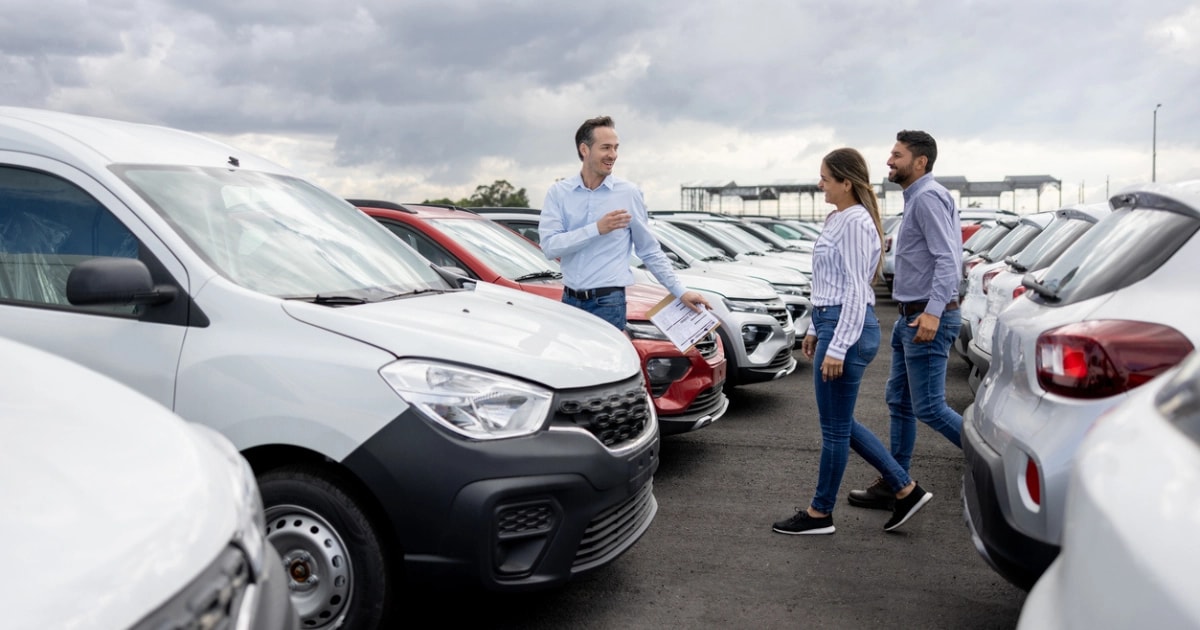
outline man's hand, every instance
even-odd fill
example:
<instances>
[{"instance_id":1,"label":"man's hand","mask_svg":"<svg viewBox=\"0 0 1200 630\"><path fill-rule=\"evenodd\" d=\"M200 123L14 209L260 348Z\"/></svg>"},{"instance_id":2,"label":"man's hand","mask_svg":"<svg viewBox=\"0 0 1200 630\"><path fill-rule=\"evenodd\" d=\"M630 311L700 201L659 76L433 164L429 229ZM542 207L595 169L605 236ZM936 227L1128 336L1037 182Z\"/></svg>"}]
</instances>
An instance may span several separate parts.
<instances>
[{"instance_id":1,"label":"man's hand","mask_svg":"<svg viewBox=\"0 0 1200 630\"><path fill-rule=\"evenodd\" d=\"M815 335L809 334L803 338L801 350L805 357L811 361L814 357L817 343L817 338Z\"/></svg>"},{"instance_id":2,"label":"man's hand","mask_svg":"<svg viewBox=\"0 0 1200 630\"><path fill-rule=\"evenodd\" d=\"M696 312L701 312L701 304L705 308L711 310L711 306L703 296L696 292L693 291L689 291L680 296L680 299L684 304Z\"/></svg>"},{"instance_id":3,"label":"man's hand","mask_svg":"<svg viewBox=\"0 0 1200 630\"><path fill-rule=\"evenodd\" d=\"M918 329L914 338L914 342L919 343L926 343L933 340L940 325L940 318L932 315L926 312L922 312L914 321L907 326L912 327L917 327Z\"/></svg>"},{"instance_id":4,"label":"man's hand","mask_svg":"<svg viewBox=\"0 0 1200 630\"><path fill-rule=\"evenodd\" d=\"M626 209L618 209L607 213L600 218L597 222L598 231L602 235L618 229L627 228L632 217Z\"/></svg>"}]
</instances>

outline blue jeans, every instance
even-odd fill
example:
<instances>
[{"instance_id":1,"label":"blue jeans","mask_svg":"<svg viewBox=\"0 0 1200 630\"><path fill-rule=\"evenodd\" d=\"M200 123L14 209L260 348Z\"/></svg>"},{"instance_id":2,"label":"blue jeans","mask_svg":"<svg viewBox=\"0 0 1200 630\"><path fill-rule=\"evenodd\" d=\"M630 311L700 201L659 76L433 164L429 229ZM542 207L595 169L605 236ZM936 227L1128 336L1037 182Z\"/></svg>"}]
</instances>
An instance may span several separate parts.
<instances>
[{"instance_id":1,"label":"blue jeans","mask_svg":"<svg viewBox=\"0 0 1200 630\"><path fill-rule=\"evenodd\" d=\"M581 300L564 293L562 297L563 303L579 308L595 315L615 326L620 330L625 331L627 319L625 290L621 290L598 297L585 300Z\"/></svg>"},{"instance_id":2,"label":"blue jeans","mask_svg":"<svg viewBox=\"0 0 1200 630\"><path fill-rule=\"evenodd\" d=\"M879 438L854 419L854 410L863 375L868 364L876 357L881 341L881 330L873 308L868 306L862 332L858 342L846 352L842 377L828 381L822 379L820 367L835 331L841 309L840 305L814 308L812 316L812 326L818 340L813 361L814 385L822 434L822 446L817 487L811 506L819 512L832 513L851 449L878 470L892 489L898 491L909 484L910 480L906 472L892 457Z\"/></svg>"},{"instance_id":3,"label":"blue jeans","mask_svg":"<svg viewBox=\"0 0 1200 630\"><path fill-rule=\"evenodd\" d=\"M946 404L945 382L950 349L961 328L961 313L957 309L944 312L933 340L923 343L914 343L917 328L909 326L919 315L900 316L894 327L891 342L893 352L891 370L887 386L886 399L891 414L891 454L906 471L910 470L917 430L916 419L920 420L961 448L962 416Z\"/></svg>"}]
</instances>

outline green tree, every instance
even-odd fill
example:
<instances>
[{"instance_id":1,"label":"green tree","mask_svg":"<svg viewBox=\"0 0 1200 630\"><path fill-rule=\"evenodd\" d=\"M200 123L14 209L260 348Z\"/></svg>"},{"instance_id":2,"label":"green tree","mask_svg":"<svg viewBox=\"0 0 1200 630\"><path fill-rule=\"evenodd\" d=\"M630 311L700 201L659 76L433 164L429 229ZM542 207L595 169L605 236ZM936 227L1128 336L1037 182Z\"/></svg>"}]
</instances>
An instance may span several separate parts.
<instances>
[{"instance_id":1,"label":"green tree","mask_svg":"<svg viewBox=\"0 0 1200 630\"><path fill-rule=\"evenodd\" d=\"M464 207L529 207L529 202L525 188L516 189L506 180L495 180L491 185L479 185L470 199L465 201Z\"/></svg>"}]
</instances>

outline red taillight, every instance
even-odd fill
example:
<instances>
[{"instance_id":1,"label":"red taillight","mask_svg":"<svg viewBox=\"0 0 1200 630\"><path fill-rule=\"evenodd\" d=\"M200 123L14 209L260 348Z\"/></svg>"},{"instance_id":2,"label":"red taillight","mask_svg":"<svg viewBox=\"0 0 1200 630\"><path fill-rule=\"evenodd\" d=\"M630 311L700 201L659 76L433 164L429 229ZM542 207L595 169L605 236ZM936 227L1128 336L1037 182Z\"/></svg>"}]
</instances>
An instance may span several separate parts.
<instances>
[{"instance_id":1,"label":"red taillight","mask_svg":"<svg viewBox=\"0 0 1200 630\"><path fill-rule=\"evenodd\" d=\"M998 268L987 271L983 274L982 281L982 290L985 296L988 292L991 281L1004 270L999 268Z\"/></svg>"},{"instance_id":2,"label":"red taillight","mask_svg":"<svg viewBox=\"0 0 1200 630\"><path fill-rule=\"evenodd\" d=\"M1027 464L1025 472L1025 483L1027 492L1031 501L1036 505L1040 506L1040 475L1036 464L1032 458L1027 458Z\"/></svg>"},{"instance_id":3,"label":"red taillight","mask_svg":"<svg viewBox=\"0 0 1200 630\"><path fill-rule=\"evenodd\" d=\"M1017 287L1013 289L1012 293L1012 297L1014 300L1022 295L1026 292L1026 288L1022 285L1018 285Z\"/></svg>"},{"instance_id":4,"label":"red taillight","mask_svg":"<svg viewBox=\"0 0 1200 630\"><path fill-rule=\"evenodd\" d=\"M1107 397L1134 389L1181 362L1193 349L1191 342L1177 330L1160 324L1120 320L1105 320L1074 323L1044 332L1038 338L1036 356L1037 381L1046 391L1074 398L1094 399Z\"/></svg>"}]
</instances>

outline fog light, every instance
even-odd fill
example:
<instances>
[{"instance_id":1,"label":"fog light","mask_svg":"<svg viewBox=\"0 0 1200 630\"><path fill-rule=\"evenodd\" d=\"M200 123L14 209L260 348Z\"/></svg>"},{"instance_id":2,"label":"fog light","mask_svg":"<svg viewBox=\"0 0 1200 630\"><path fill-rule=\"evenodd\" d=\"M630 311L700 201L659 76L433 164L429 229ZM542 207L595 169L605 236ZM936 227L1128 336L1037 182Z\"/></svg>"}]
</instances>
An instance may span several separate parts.
<instances>
[{"instance_id":1,"label":"fog light","mask_svg":"<svg viewBox=\"0 0 1200 630\"><path fill-rule=\"evenodd\" d=\"M742 338L747 353L750 354L754 352L760 344L768 339L771 333L771 327L753 324L749 324L742 327Z\"/></svg>"},{"instance_id":2,"label":"fog light","mask_svg":"<svg viewBox=\"0 0 1200 630\"><path fill-rule=\"evenodd\" d=\"M690 367L690 361L685 357L656 357L646 361L645 368L650 389L652 396L657 397L663 395L672 384L684 376Z\"/></svg>"}]
</instances>

